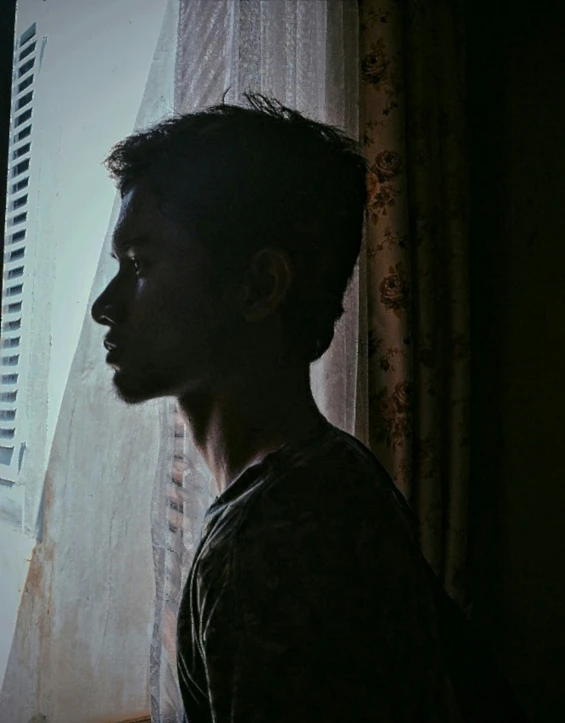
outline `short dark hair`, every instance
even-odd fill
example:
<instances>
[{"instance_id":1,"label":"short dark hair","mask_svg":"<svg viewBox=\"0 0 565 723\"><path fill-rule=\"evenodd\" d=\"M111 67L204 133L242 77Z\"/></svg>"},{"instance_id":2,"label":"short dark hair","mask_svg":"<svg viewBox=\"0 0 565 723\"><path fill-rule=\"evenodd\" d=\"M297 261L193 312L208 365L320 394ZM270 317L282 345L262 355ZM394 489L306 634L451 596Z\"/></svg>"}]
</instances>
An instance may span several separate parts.
<instances>
[{"instance_id":1,"label":"short dark hair","mask_svg":"<svg viewBox=\"0 0 565 723\"><path fill-rule=\"evenodd\" d=\"M264 245L275 245L286 251L294 265L294 284L280 310L288 346L293 356L312 362L321 357L331 344L336 323L343 313L343 299L360 250L367 197L366 182L367 165L358 143L337 128L308 119L300 113L262 95L246 93L248 107L220 104L195 113L177 114L114 145L104 162L122 195L136 182L146 179L157 198L161 212L180 222L214 253L222 270L232 274Z\"/></svg>"}]
</instances>

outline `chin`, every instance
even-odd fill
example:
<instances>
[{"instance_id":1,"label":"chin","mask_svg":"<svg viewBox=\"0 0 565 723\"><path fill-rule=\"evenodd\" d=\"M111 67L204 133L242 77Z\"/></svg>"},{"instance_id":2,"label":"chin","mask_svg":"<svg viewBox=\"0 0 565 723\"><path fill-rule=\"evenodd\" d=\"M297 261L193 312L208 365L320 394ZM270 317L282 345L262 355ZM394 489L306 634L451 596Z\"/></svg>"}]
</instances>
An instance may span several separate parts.
<instances>
[{"instance_id":1,"label":"chin","mask_svg":"<svg viewBox=\"0 0 565 723\"><path fill-rule=\"evenodd\" d=\"M113 380L113 387L119 399L129 405L133 405L140 404L159 397L168 396L167 392L156 385L151 384L137 380L133 380L120 371L116 371Z\"/></svg>"}]
</instances>

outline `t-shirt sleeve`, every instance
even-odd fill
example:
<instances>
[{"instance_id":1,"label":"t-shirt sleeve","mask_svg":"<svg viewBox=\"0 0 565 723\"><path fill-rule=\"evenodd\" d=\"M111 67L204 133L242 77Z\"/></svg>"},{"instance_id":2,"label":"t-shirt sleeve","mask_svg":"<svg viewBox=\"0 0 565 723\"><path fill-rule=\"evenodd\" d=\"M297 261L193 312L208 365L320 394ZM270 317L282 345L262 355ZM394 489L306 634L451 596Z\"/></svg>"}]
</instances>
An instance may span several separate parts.
<instances>
[{"instance_id":1,"label":"t-shirt sleeve","mask_svg":"<svg viewBox=\"0 0 565 723\"><path fill-rule=\"evenodd\" d=\"M392 494L340 495L321 504L303 503L298 483L295 498L289 489L285 498L255 506L239 531L222 573L203 585L200 631L214 723L409 723L444 723L455 721L452 696L439 645L432 596L422 563Z\"/></svg>"}]
</instances>

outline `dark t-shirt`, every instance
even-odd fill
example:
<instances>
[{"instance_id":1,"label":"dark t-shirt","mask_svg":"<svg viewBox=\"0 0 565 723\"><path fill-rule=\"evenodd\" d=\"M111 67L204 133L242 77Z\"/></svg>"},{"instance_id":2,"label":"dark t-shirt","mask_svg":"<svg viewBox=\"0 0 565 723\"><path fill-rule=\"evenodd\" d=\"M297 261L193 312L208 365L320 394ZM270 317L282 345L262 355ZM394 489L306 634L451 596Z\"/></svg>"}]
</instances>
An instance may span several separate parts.
<instances>
[{"instance_id":1,"label":"dark t-shirt","mask_svg":"<svg viewBox=\"0 0 565 723\"><path fill-rule=\"evenodd\" d=\"M434 596L415 535L399 492L373 454L352 436L324 422L298 444L286 445L245 471L207 510L199 545L186 584L178 620L178 667L180 688L189 723L407 723L457 723L461 720L440 644Z\"/></svg>"}]
</instances>

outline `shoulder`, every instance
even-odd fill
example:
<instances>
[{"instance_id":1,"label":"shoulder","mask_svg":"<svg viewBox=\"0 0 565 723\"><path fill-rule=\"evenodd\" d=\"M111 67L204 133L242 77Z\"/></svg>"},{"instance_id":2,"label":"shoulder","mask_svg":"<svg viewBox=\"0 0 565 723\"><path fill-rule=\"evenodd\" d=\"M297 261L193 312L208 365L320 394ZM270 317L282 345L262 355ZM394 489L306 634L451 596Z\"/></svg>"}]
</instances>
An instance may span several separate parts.
<instances>
[{"instance_id":1,"label":"shoulder","mask_svg":"<svg viewBox=\"0 0 565 723\"><path fill-rule=\"evenodd\" d=\"M330 523L336 515L340 517L358 514L379 515L379 511L402 517L410 514L403 498L384 467L370 450L353 436L331 425L329 431L314 444L293 450L278 460L276 469L271 473L269 482L248 500L246 519L247 526L253 522L259 522L262 516L279 518L285 516L298 520L310 516L324 516Z\"/></svg>"},{"instance_id":2,"label":"shoulder","mask_svg":"<svg viewBox=\"0 0 565 723\"><path fill-rule=\"evenodd\" d=\"M385 469L370 450L352 436L334 427L315 445L303 450L297 450L283 459L269 483L249 500L237 534L237 554L254 557L268 555L274 559L282 556L295 557L321 564L320 555L326 560L350 559L352 555L364 557L368 552L373 558L386 549L416 557L420 554L409 510Z\"/></svg>"}]
</instances>

